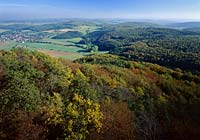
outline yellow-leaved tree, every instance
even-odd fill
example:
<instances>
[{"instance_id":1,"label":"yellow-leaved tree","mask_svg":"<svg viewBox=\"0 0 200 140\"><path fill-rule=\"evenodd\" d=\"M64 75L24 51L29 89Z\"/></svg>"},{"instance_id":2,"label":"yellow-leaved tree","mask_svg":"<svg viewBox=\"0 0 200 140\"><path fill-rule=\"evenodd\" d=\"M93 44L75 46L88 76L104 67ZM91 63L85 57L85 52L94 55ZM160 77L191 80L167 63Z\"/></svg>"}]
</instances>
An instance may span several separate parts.
<instances>
[{"instance_id":1,"label":"yellow-leaved tree","mask_svg":"<svg viewBox=\"0 0 200 140\"><path fill-rule=\"evenodd\" d=\"M103 117L103 115L100 110L100 104L96 103L90 99L86 99L82 96L78 94L74 94L72 98L64 99L63 100L59 93L54 93L54 95L51 100L51 102L49 106L45 108L45 113L44 117L46 121L45 121L47 125L52 126L49 128L53 128L61 130L59 133L63 133L59 136L63 136L66 140L82 140L86 139L90 131L94 131L100 132L102 125L101 121Z\"/></svg>"}]
</instances>

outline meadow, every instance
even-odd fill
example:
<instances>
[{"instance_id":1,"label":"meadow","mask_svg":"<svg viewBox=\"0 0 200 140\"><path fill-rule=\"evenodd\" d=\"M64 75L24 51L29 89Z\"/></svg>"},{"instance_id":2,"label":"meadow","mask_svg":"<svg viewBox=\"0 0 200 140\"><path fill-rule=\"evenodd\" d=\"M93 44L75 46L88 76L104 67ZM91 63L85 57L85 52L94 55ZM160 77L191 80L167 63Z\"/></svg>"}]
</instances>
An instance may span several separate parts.
<instances>
[{"instance_id":1,"label":"meadow","mask_svg":"<svg viewBox=\"0 0 200 140\"><path fill-rule=\"evenodd\" d=\"M71 60L74 60L82 57L88 55L92 54L83 48L86 48L86 45L82 44L79 44L79 43L82 39L81 37L77 38L65 39L52 39L52 37L62 33L72 31L76 31L80 32L84 35L91 32L99 30L97 26L79 25L81 26L77 26L71 29L69 28L57 29L41 31L28 31L24 29L19 31L22 33L26 32L25 31L29 32L33 34L45 34L44 37L34 41L23 41L19 42L11 40L5 41L1 41L0 39L0 49L3 50L10 50L17 47L26 48L32 50L36 50L45 53L54 57L59 57ZM1 29L0 28L0 33L4 33L5 32L9 30ZM106 52L99 52L102 53L108 53Z\"/></svg>"},{"instance_id":2,"label":"meadow","mask_svg":"<svg viewBox=\"0 0 200 140\"><path fill-rule=\"evenodd\" d=\"M0 49L5 50L10 50L15 47L19 47L26 48L32 50L36 50L41 51L54 57L60 57L68 59L73 60L83 57L84 55L88 55L89 53L84 52L84 49L81 48L76 46L74 42L73 44L73 40L68 40L69 42L57 40L51 40L51 43L34 43L30 42L22 43L18 43L13 41L5 42L0 42Z\"/></svg>"}]
</instances>

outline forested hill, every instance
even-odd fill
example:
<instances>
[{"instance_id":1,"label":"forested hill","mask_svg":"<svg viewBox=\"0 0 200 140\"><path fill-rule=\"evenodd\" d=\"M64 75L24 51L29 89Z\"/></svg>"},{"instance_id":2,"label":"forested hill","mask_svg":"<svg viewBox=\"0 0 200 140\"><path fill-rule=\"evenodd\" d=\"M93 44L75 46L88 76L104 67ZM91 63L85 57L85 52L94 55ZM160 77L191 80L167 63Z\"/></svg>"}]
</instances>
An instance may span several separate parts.
<instances>
[{"instance_id":1,"label":"forested hill","mask_svg":"<svg viewBox=\"0 0 200 140\"><path fill-rule=\"evenodd\" d=\"M183 30L190 31L200 33L200 27L198 28L186 28Z\"/></svg>"},{"instance_id":2,"label":"forested hill","mask_svg":"<svg viewBox=\"0 0 200 140\"><path fill-rule=\"evenodd\" d=\"M64 140L82 140L87 139L96 140L139 139L185 140L186 139L198 140L200 136L200 112L199 108L200 104L200 77L189 73L185 73L177 69L176 71L150 63L129 61L125 58L108 54L89 56L72 62L61 59L56 59L38 52L21 49L17 49L9 51L0 51L0 140L33 140L53 140L57 139Z\"/></svg>"},{"instance_id":3,"label":"forested hill","mask_svg":"<svg viewBox=\"0 0 200 140\"><path fill-rule=\"evenodd\" d=\"M84 37L81 43L84 43L89 41L98 46L100 51L108 51L112 54L123 56L131 60L135 60L149 62L154 63L172 68L180 68L184 70L190 71L194 73L199 73L200 67L200 53L199 55L200 49L200 33L191 29L179 30L164 28L133 28L121 27L119 28L114 28L111 30L105 30L93 32Z\"/></svg>"},{"instance_id":4,"label":"forested hill","mask_svg":"<svg viewBox=\"0 0 200 140\"><path fill-rule=\"evenodd\" d=\"M121 22L123 23L113 24L108 24L105 26L103 27L108 30L115 29L129 29L144 28L160 28L165 26L163 26L158 24L147 22Z\"/></svg>"},{"instance_id":5,"label":"forested hill","mask_svg":"<svg viewBox=\"0 0 200 140\"><path fill-rule=\"evenodd\" d=\"M185 22L181 23L176 23L168 24L167 27L172 28L183 28L181 29L186 28L200 28L200 22Z\"/></svg>"}]
</instances>

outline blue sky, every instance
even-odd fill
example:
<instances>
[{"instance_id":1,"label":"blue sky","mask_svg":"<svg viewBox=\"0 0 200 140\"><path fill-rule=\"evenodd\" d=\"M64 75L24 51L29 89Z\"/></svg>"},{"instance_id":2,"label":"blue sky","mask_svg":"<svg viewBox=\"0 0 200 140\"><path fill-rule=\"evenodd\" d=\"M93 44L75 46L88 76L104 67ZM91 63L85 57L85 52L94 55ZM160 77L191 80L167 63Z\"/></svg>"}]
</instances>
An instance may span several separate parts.
<instances>
[{"instance_id":1,"label":"blue sky","mask_svg":"<svg viewBox=\"0 0 200 140\"><path fill-rule=\"evenodd\" d=\"M20 19L29 18L121 18L144 19L177 19L200 20L200 0L0 0L0 19L4 18L11 19L15 19L22 18Z\"/></svg>"}]
</instances>

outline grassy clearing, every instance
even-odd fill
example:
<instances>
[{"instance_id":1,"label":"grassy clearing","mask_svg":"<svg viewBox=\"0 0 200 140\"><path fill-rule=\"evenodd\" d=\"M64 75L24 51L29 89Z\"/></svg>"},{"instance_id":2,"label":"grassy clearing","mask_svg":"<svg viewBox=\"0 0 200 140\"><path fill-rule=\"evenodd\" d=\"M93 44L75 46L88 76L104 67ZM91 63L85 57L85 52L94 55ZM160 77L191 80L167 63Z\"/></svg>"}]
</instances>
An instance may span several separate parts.
<instances>
[{"instance_id":1,"label":"grassy clearing","mask_svg":"<svg viewBox=\"0 0 200 140\"><path fill-rule=\"evenodd\" d=\"M73 61L80 58L84 57L86 55L75 53L73 54L62 56L59 57L62 58Z\"/></svg>"},{"instance_id":2,"label":"grassy clearing","mask_svg":"<svg viewBox=\"0 0 200 140\"><path fill-rule=\"evenodd\" d=\"M86 32L92 32L97 30L99 28L96 26L80 26L76 28L75 29L75 30L83 33L84 35L88 33Z\"/></svg>"},{"instance_id":3,"label":"grassy clearing","mask_svg":"<svg viewBox=\"0 0 200 140\"><path fill-rule=\"evenodd\" d=\"M81 38L66 39L57 39L45 38L40 41L42 42L48 42L59 45L72 45L76 46L77 43L81 41Z\"/></svg>"},{"instance_id":4,"label":"grassy clearing","mask_svg":"<svg viewBox=\"0 0 200 140\"><path fill-rule=\"evenodd\" d=\"M48 42L60 45L66 45L67 43L65 39L58 39L60 40L57 39L45 38L39 41L44 42Z\"/></svg>"},{"instance_id":5,"label":"grassy clearing","mask_svg":"<svg viewBox=\"0 0 200 140\"><path fill-rule=\"evenodd\" d=\"M68 52L76 52L83 51L83 49L75 46L69 46L57 45L53 44L39 43L25 43L21 44L23 43L18 43L18 45L26 46L28 48L36 50L44 49L49 50L59 51Z\"/></svg>"},{"instance_id":6,"label":"grassy clearing","mask_svg":"<svg viewBox=\"0 0 200 140\"><path fill-rule=\"evenodd\" d=\"M66 41L71 42L77 43L81 41L83 39L81 38L74 38L70 39L66 39Z\"/></svg>"},{"instance_id":7,"label":"grassy clearing","mask_svg":"<svg viewBox=\"0 0 200 140\"><path fill-rule=\"evenodd\" d=\"M39 51L49 55L53 57L60 58L69 59L67 60L72 60L72 61L79 58L84 57L82 56L87 55L82 53L68 52L57 51L49 50L39 50Z\"/></svg>"}]
</instances>

